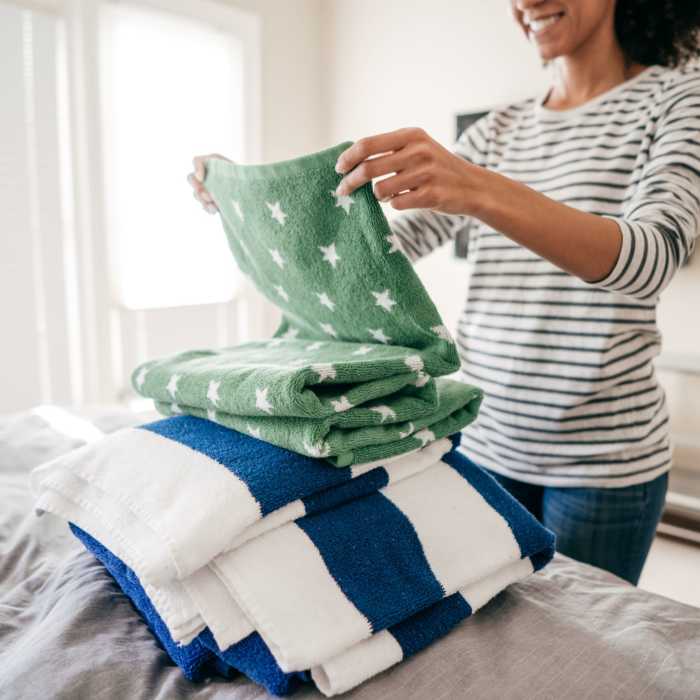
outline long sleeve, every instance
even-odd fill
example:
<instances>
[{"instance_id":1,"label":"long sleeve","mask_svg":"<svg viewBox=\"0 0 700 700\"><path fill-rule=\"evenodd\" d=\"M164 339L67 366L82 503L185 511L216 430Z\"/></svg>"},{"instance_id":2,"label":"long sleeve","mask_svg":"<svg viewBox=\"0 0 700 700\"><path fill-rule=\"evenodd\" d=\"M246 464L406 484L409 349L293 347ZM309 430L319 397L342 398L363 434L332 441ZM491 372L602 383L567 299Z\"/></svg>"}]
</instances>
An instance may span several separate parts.
<instances>
[{"instance_id":1,"label":"long sleeve","mask_svg":"<svg viewBox=\"0 0 700 700\"><path fill-rule=\"evenodd\" d=\"M700 75L695 71L687 74L680 73L677 81L666 90L659 104L657 127L649 148L649 158L643 169L634 193L621 217L611 217L618 223L622 236L622 245L617 261L610 273L593 285L614 291L637 300L656 299L680 267L692 253L700 230Z\"/></svg>"},{"instance_id":2,"label":"long sleeve","mask_svg":"<svg viewBox=\"0 0 700 700\"><path fill-rule=\"evenodd\" d=\"M427 209L413 209L390 219L391 233L397 236L406 255L414 261L426 255L447 242L454 239L458 232L469 229L473 223L471 218L461 215L451 215L440 213ZM488 115L475 122L462 133L454 148L456 154L477 165L485 164L488 151Z\"/></svg>"}]
</instances>

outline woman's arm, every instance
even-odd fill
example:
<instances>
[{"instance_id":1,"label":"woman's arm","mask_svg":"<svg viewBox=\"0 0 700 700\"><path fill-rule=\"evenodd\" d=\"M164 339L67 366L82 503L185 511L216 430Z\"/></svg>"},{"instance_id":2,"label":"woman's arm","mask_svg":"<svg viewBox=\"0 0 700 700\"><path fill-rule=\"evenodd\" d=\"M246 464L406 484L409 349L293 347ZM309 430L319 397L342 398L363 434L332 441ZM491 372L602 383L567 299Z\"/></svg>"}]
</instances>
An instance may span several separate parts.
<instances>
[{"instance_id":1,"label":"woman's arm","mask_svg":"<svg viewBox=\"0 0 700 700\"><path fill-rule=\"evenodd\" d=\"M657 295L690 253L700 225L700 101L690 93L685 104L679 99L658 123L657 140L651 145L650 160L623 217L617 219L590 214L555 201L520 183L466 161L444 148L419 129L404 129L360 140L339 156L338 170L347 174L339 186L339 192L349 192L373 178L396 173L375 184L375 194L398 210L417 207L475 217L584 281L640 299Z\"/></svg>"},{"instance_id":2,"label":"woman's arm","mask_svg":"<svg viewBox=\"0 0 700 700\"><path fill-rule=\"evenodd\" d=\"M375 184L375 194L380 201L390 201L394 209L424 208L447 214L474 217L571 273L588 281L602 278L609 273L620 253L621 235L618 225L612 220L583 212L557 202L520 183L467 161L448 151L420 129L403 129L358 140L339 157L337 171L347 174L338 187L338 193L348 194L372 179L393 173L397 173Z\"/></svg>"}]
</instances>

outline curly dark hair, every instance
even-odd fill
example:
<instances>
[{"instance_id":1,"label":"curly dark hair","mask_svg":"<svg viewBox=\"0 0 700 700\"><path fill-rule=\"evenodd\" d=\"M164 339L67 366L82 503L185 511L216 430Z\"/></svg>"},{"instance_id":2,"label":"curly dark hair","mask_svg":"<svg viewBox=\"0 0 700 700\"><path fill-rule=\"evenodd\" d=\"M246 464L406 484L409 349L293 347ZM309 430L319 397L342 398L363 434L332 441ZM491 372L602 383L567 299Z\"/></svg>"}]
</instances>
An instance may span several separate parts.
<instances>
[{"instance_id":1,"label":"curly dark hair","mask_svg":"<svg viewBox=\"0 0 700 700\"><path fill-rule=\"evenodd\" d=\"M629 60L644 65L657 64L672 67L681 65L693 58L700 56L700 0L618 0L615 11L615 27L616 35L623 51Z\"/></svg>"}]
</instances>

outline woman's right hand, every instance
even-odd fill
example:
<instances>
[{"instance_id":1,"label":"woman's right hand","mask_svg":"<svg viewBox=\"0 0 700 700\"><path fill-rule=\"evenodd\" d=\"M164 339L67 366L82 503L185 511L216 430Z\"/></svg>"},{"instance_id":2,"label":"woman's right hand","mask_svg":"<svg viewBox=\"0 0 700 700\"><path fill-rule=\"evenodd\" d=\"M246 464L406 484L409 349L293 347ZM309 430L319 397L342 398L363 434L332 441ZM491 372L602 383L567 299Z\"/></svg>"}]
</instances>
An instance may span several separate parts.
<instances>
[{"instance_id":1,"label":"woman's right hand","mask_svg":"<svg viewBox=\"0 0 700 700\"><path fill-rule=\"evenodd\" d=\"M187 180L193 189L193 195L208 213L213 214L218 213L218 208L213 198L203 185L206 174L206 162L208 159L217 158L231 162L229 159L219 154L210 154L193 157L193 163L194 171L187 176Z\"/></svg>"}]
</instances>

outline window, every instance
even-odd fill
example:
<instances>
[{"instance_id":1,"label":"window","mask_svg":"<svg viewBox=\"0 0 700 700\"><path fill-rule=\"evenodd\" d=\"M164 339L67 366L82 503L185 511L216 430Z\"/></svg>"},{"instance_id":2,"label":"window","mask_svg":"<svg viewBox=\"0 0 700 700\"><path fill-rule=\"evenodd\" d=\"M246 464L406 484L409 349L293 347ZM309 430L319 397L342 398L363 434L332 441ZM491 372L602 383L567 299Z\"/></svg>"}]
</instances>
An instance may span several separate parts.
<instances>
[{"instance_id":1,"label":"window","mask_svg":"<svg viewBox=\"0 0 700 700\"><path fill-rule=\"evenodd\" d=\"M240 277L227 246L217 217L207 216L193 203L186 178L193 155L219 152L235 160L243 158L245 117L244 100L243 49L241 39L206 22L142 6L110 2L103 5L101 78L103 147L105 156L106 224L112 254L114 291L120 303L131 309L155 308L228 301L232 297Z\"/></svg>"},{"instance_id":2,"label":"window","mask_svg":"<svg viewBox=\"0 0 700 700\"><path fill-rule=\"evenodd\" d=\"M260 161L260 20L257 14L208 0L0 0L0 313L10 331L4 353L9 371L0 376L0 410L13 410L49 402L68 404L111 402L128 396L130 369L153 354L167 354L191 347L225 345L270 333L275 321L263 299L247 286L237 290L240 278L216 217L208 216L193 202L186 179L193 155L215 151L245 162Z\"/></svg>"}]
</instances>

